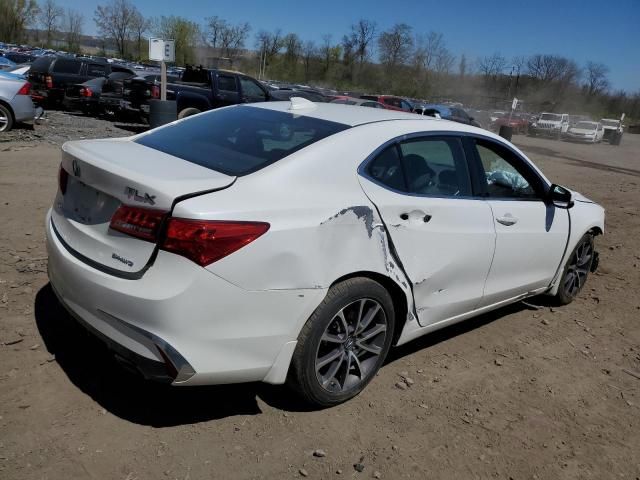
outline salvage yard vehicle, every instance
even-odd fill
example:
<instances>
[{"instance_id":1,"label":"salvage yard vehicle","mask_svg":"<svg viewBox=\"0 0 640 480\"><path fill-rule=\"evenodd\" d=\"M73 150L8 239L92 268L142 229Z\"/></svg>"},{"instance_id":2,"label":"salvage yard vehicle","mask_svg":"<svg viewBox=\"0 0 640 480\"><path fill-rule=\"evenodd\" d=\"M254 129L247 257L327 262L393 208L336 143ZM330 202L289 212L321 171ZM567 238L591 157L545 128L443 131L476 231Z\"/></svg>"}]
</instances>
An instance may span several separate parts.
<instances>
[{"instance_id":1,"label":"salvage yard vehicle","mask_svg":"<svg viewBox=\"0 0 640 480\"><path fill-rule=\"evenodd\" d=\"M83 83L71 85L66 89L63 102L64 107L71 110L77 109L86 114L98 114L102 111L100 103L100 99L103 93L107 94L110 92L118 95L122 95L122 83L126 79L136 76L136 72L131 70L113 72L107 77L100 77L94 78Z\"/></svg>"},{"instance_id":2,"label":"salvage yard vehicle","mask_svg":"<svg viewBox=\"0 0 640 480\"><path fill-rule=\"evenodd\" d=\"M385 108L390 110L410 112L413 110L413 105L405 99L399 97L387 95L361 95L360 98L363 99L375 101L381 103Z\"/></svg>"},{"instance_id":3,"label":"salvage yard vehicle","mask_svg":"<svg viewBox=\"0 0 640 480\"><path fill-rule=\"evenodd\" d=\"M519 113L506 113L504 116L497 118L495 122L492 123L492 128L497 131L503 126L508 126L512 128L512 134L526 134L528 130L529 124L529 119L525 116Z\"/></svg>"},{"instance_id":4,"label":"salvage yard vehicle","mask_svg":"<svg viewBox=\"0 0 640 480\"><path fill-rule=\"evenodd\" d=\"M551 137L559 140L567 131L570 125L569 120L569 114L559 114L543 112L536 121L530 124L528 128L528 134L532 136L538 135Z\"/></svg>"},{"instance_id":5,"label":"salvage yard vehicle","mask_svg":"<svg viewBox=\"0 0 640 480\"><path fill-rule=\"evenodd\" d=\"M185 386L256 381L290 385L306 401L317 406L332 406L354 397L373 379L391 348L446 326L537 294L549 294L560 305L573 301L599 262L593 238L604 231L604 209L576 192L552 183L518 148L486 130L449 121L388 110L320 103L294 98L289 102L268 102L217 109L128 138L71 141L63 144L58 191L46 221L49 278L54 291L73 316L117 353L116 358L148 378Z\"/></svg>"},{"instance_id":6,"label":"salvage yard vehicle","mask_svg":"<svg viewBox=\"0 0 640 480\"><path fill-rule=\"evenodd\" d=\"M12 129L15 124L21 122L33 122L36 112L30 94L31 85L22 76L9 73L0 72L0 132L6 132Z\"/></svg>"},{"instance_id":7,"label":"salvage yard vehicle","mask_svg":"<svg viewBox=\"0 0 640 480\"><path fill-rule=\"evenodd\" d=\"M56 56L44 56L36 59L32 64L28 74L28 78L32 85L32 97L35 102L40 104L57 105L63 101L65 92L70 85L82 83L95 77L107 77L111 72L129 71L129 68L109 63L103 60L86 57Z\"/></svg>"},{"instance_id":8,"label":"salvage yard vehicle","mask_svg":"<svg viewBox=\"0 0 640 480\"><path fill-rule=\"evenodd\" d=\"M184 72L179 80L167 84L167 100L176 100L177 106L178 118L182 118L212 109L236 104L268 101L270 96L267 90L255 79L239 72L217 69L209 69L188 67Z\"/></svg>"},{"instance_id":9,"label":"salvage yard vehicle","mask_svg":"<svg viewBox=\"0 0 640 480\"><path fill-rule=\"evenodd\" d=\"M349 97L347 96L332 100L330 103L339 104L368 107L372 108L385 109L385 106L379 102L365 99L361 98Z\"/></svg>"},{"instance_id":10,"label":"salvage yard vehicle","mask_svg":"<svg viewBox=\"0 0 640 480\"><path fill-rule=\"evenodd\" d=\"M588 121L581 121L570 127L564 137L565 139L575 141L594 143L598 143L602 141L604 133L604 129L602 124L598 122Z\"/></svg>"},{"instance_id":11,"label":"salvage yard vehicle","mask_svg":"<svg viewBox=\"0 0 640 480\"><path fill-rule=\"evenodd\" d=\"M481 127L479 123L465 111L460 107L447 105L431 104L423 104L419 109L415 109L414 112L421 115L430 116L445 119L464 124Z\"/></svg>"},{"instance_id":12,"label":"salvage yard vehicle","mask_svg":"<svg viewBox=\"0 0 640 480\"><path fill-rule=\"evenodd\" d=\"M611 145L620 145L623 134L623 128L622 121L624 118L624 113L620 120L612 119L601 119L600 123L601 122L604 128L604 140L608 141Z\"/></svg>"}]
</instances>

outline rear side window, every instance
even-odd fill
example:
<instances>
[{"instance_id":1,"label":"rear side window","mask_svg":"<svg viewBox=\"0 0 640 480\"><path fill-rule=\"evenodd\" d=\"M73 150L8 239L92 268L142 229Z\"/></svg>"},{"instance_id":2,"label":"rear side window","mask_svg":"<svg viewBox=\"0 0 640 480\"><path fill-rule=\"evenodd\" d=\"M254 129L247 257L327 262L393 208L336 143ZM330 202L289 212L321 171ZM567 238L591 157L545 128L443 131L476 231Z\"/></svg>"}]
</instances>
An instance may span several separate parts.
<instances>
[{"instance_id":1,"label":"rear side window","mask_svg":"<svg viewBox=\"0 0 640 480\"><path fill-rule=\"evenodd\" d=\"M82 62L76 60L66 59L58 59L53 66L52 71L57 73L72 74L79 74L82 64Z\"/></svg>"},{"instance_id":2,"label":"rear side window","mask_svg":"<svg viewBox=\"0 0 640 480\"><path fill-rule=\"evenodd\" d=\"M31 66L30 71L35 72L47 72L51 63L56 58L49 56L50 57L43 56L35 60Z\"/></svg>"},{"instance_id":3,"label":"rear side window","mask_svg":"<svg viewBox=\"0 0 640 480\"><path fill-rule=\"evenodd\" d=\"M106 75L106 67L105 65L95 64L88 64L87 67L87 76L95 77L104 76Z\"/></svg>"},{"instance_id":4,"label":"rear side window","mask_svg":"<svg viewBox=\"0 0 640 480\"><path fill-rule=\"evenodd\" d=\"M368 166L368 174L374 179L392 189L404 192L407 191L406 183L400 158L398 153L398 149L396 145L392 145L379 154Z\"/></svg>"},{"instance_id":5,"label":"rear side window","mask_svg":"<svg viewBox=\"0 0 640 480\"><path fill-rule=\"evenodd\" d=\"M226 91L237 92L238 88L236 82L236 77L227 75L218 75L218 89Z\"/></svg>"},{"instance_id":6,"label":"rear side window","mask_svg":"<svg viewBox=\"0 0 640 480\"><path fill-rule=\"evenodd\" d=\"M228 175L241 176L254 172L324 138L349 128L348 125L319 119L261 108L246 106L237 106L207 112L142 136L135 141L140 144L202 166Z\"/></svg>"}]
</instances>

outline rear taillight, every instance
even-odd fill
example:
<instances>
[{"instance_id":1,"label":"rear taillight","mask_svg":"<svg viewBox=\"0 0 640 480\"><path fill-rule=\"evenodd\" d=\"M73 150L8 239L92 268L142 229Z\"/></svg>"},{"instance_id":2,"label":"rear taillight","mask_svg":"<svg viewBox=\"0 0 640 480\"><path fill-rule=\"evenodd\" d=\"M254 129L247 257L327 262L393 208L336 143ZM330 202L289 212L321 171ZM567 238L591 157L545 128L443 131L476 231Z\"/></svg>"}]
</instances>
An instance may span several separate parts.
<instances>
[{"instance_id":1,"label":"rear taillight","mask_svg":"<svg viewBox=\"0 0 640 480\"><path fill-rule=\"evenodd\" d=\"M45 79L46 88L50 88L49 89L53 88L53 81L51 76L46 74Z\"/></svg>"},{"instance_id":2,"label":"rear taillight","mask_svg":"<svg viewBox=\"0 0 640 480\"><path fill-rule=\"evenodd\" d=\"M110 222L110 228L117 231L148 241L156 242L160 228L167 212L160 210L122 205L116 211Z\"/></svg>"},{"instance_id":3,"label":"rear taillight","mask_svg":"<svg viewBox=\"0 0 640 480\"><path fill-rule=\"evenodd\" d=\"M153 85L151 89L151 97L155 99L159 99L160 97L160 88L161 87Z\"/></svg>"},{"instance_id":4,"label":"rear taillight","mask_svg":"<svg viewBox=\"0 0 640 480\"><path fill-rule=\"evenodd\" d=\"M17 95L30 95L31 85L29 82L25 82L23 86L21 87L17 93Z\"/></svg>"},{"instance_id":5,"label":"rear taillight","mask_svg":"<svg viewBox=\"0 0 640 480\"><path fill-rule=\"evenodd\" d=\"M59 188L63 196L64 195L66 194L68 179L68 172L61 166L60 165L58 177L59 183Z\"/></svg>"},{"instance_id":6,"label":"rear taillight","mask_svg":"<svg viewBox=\"0 0 640 480\"><path fill-rule=\"evenodd\" d=\"M88 87L82 87L79 91L80 96L83 97L91 97L93 93L91 89Z\"/></svg>"},{"instance_id":7,"label":"rear taillight","mask_svg":"<svg viewBox=\"0 0 640 480\"><path fill-rule=\"evenodd\" d=\"M170 218L168 224L165 237L161 245L162 249L185 257L202 266L208 265L236 251L250 243L268 231L270 224L261 222L217 221L209 221L175 218Z\"/></svg>"}]
</instances>

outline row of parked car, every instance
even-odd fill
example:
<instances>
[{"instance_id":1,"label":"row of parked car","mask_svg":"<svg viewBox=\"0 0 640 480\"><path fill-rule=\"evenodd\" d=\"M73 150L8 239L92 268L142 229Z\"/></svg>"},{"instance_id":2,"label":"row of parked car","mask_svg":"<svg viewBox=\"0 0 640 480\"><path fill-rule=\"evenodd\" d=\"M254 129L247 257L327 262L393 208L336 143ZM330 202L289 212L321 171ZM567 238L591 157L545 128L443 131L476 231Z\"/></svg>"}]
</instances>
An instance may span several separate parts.
<instances>
[{"instance_id":1,"label":"row of parked car","mask_svg":"<svg viewBox=\"0 0 640 480\"><path fill-rule=\"evenodd\" d=\"M606 119L593 123L587 118L544 112L538 115L518 112L466 110L458 103L435 104L391 95L349 94L302 85L271 81L261 81L239 72L190 66L171 70L168 74L167 99L176 101L178 118L183 118L200 112L232 104L288 100L293 96L302 97L315 102L328 102L410 112L421 115L433 116L497 131L503 126L509 126L514 134L541 135L585 141L598 142L604 139L613 144L619 144L622 134L621 121ZM160 98L160 71L155 67L109 60L104 58L55 54L30 55L31 63L7 67L0 74L0 78L11 76L24 80L17 90L22 95L31 96L36 106L78 110L93 116L102 116L134 122L149 122L150 100ZM19 121L17 111L12 114L10 105L2 109L4 95L0 94L0 131L11 128L11 122L3 122L2 118ZM24 117L25 106L21 104L19 116ZM13 54L28 55L24 51ZM12 85L18 85L20 80L15 80Z\"/></svg>"}]
</instances>

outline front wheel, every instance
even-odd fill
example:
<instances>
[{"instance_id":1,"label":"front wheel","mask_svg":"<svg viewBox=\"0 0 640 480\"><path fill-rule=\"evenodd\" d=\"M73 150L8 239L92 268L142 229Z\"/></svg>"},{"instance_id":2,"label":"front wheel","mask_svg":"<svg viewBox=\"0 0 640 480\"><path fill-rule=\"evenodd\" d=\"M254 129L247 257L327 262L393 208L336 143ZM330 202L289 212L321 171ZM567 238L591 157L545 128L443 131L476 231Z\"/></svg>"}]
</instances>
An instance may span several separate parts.
<instances>
[{"instance_id":1,"label":"front wheel","mask_svg":"<svg viewBox=\"0 0 640 480\"><path fill-rule=\"evenodd\" d=\"M191 107L183 109L179 112L177 117L178 119L182 119L202 112L199 109Z\"/></svg>"},{"instance_id":2,"label":"front wheel","mask_svg":"<svg viewBox=\"0 0 640 480\"><path fill-rule=\"evenodd\" d=\"M565 266L560 282L559 288L555 298L560 305L565 305L571 303L576 297L585 285L595 257L594 240L592 234L586 233L580 240L574 249Z\"/></svg>"},{"instance_id":3,"label":"front wheel","mask_svg":"<svg viewBox=\"0 0 640 480\"><path fill-rule=\"evenodd\" d=\"M382 285L368 278L358 277L343 281L331 287L325 298L306 323L299 336L287 382L307 403L320 407L327 407L336 405L352 398L362 391L381 367L390 348L393 336L395 318L393 304L390 294Z\"/></svg>"}]
</instances>

